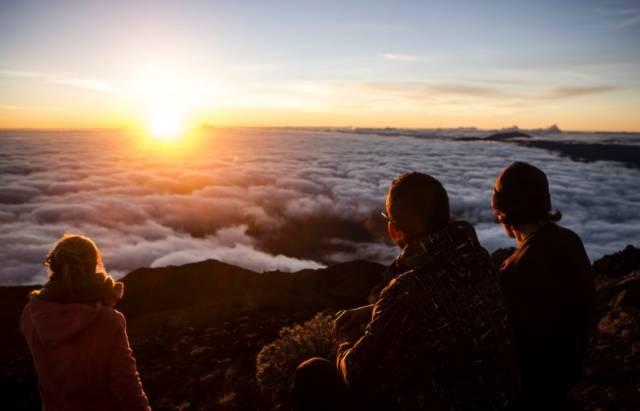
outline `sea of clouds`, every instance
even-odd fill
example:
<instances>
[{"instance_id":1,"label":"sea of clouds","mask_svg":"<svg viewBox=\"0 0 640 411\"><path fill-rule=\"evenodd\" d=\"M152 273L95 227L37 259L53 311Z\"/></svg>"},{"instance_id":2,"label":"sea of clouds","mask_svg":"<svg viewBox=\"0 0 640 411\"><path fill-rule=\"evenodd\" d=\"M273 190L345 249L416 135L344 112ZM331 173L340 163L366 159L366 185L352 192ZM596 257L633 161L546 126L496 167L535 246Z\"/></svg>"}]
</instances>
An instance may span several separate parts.
<instances>
[{"instance_id":1,"label":"sea of clouds","mask_svg":"<svg viewBox=\"0 0 640 411\"><path fill-rule=\"evenodd\" d=\"M295 271L355 259L365 259L389 263L397 251L386 239L384 222L379 216L390 181L402 172L417 170L429 173L440 179L448 190L454 216L474 223L481 242L490 250L514 244L495 222L489 204L493 181L501 169L514 159L532 162L549 175L554 206L564 212L563 224L581 234L591 259L619 250L640 238L639 190L640 171L612 163L580 163L543 150L505 143L365 135L307 130L267 129L203 129L193 140L177 146L141 143L139 138L122 132L61 132L5 131L0 134L0 284L42 283L46 277L42 262L49 248L64 233L82 233L94 238L102 250L108 271L119 277L138 267L176 265L212 258L258 271L271 270Z\"/></svg>"}]
</instances>

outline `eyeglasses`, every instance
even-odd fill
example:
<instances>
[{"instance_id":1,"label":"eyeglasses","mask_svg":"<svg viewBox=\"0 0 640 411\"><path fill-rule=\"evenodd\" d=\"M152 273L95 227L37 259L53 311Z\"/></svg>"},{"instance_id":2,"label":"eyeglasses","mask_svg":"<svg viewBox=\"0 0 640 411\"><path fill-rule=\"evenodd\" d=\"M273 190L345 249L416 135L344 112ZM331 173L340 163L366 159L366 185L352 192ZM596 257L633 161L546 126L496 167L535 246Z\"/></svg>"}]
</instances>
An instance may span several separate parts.
<instances>
[{"instance_id":1,"label":"eyeglasses","mask_svg":"<svg viewBox=\"0 0 640 411\"><path fill-rule=\"evenodd\" d=\"M392 218L385 212L384 211L379 214L388 222L394 222Z\"/></svg>"}]
</instances>

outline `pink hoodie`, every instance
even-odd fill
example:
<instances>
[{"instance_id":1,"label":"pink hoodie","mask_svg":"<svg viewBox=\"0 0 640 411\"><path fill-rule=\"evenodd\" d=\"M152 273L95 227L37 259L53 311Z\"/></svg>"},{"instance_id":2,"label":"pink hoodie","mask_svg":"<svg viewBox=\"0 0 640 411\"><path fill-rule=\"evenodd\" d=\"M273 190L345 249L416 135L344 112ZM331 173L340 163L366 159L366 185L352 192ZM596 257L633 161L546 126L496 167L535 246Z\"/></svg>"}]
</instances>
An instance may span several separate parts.
<instances>
[{"instance_id":1,"label":"pink hoodie","mask_svg":"<svg viewBox=\"0 0 640 411\"><path fill-rule=\"evenodd\" d=\"M125 318L121 313L99 302L87 304L57 303L34 298L26 306L21 317L21 328L29 346L38 376L43 408L48 411L63 410L67 411L82 410L150 410L136 367L136 363L127 337Z\"/></svg>"}]
</instances>

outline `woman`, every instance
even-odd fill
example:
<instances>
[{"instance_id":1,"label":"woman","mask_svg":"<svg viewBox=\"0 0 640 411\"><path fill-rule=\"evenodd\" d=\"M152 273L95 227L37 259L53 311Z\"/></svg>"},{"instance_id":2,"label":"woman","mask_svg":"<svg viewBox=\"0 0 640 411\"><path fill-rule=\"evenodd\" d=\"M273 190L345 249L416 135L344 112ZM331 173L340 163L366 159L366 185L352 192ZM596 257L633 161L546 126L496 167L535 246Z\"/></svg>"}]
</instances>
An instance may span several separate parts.
<instances>
[{"instance_id":1,"label":"woman","mask_svg":"<svg viewBox=\"0 0 640 411\"><path fill-rule=\"evenodd\" d=\"M112 307L122 297L124 288L122 283L114 281L104 270L100 253L93 240L79 235L63 235L46 258L45 263L49 270L49 280L42 289L32 292L21 317L21 328L31 352L38 377L43 410L150 410L136 367L136 363L128 341L124 316Z\"/></svg>"},{"instance_id":2,"label":"woman","mask_svg":"<svg viewBox=\"0 0 640 411\"><path fill-rule=\"evenodd\" d=\"M567 409L571 407L566 397L571 385L579 377L593 317L595 302L595 288L589 260L579 237L573 232L555 223L561 219L561 213L551 211L551 199L546 175L539 169L527 163L515 162L504 169L496 180L492 202L492 208L508 235L516 240L517 249L503 264L500 271L500 280L513 323L514 338L522 366L522 385L521 408L531 410L552 410Z\"/></svg>"}]
</instances>

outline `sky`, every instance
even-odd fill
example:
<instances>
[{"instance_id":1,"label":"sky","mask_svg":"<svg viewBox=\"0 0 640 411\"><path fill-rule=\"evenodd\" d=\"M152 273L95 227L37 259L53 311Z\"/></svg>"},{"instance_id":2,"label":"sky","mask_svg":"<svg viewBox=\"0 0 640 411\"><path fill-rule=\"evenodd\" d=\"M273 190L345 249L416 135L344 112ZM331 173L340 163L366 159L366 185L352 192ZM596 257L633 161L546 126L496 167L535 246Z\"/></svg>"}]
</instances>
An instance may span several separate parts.
<instances>
[{"instance_id":1,"label":"sky","mask_svg":"<svg viewBox=\"0 0 640 411\"><path fill-rule=\"evenodd\" d=\"M640 131L640 0L503 1L392 1L388 2L330 1L181 1L45 2L27 1L0 1L0 128L90 128L113 127L170 129L177 125L189 127L199 124L257 126L466 127L497 128L515 125L526 128L554 125L570 130Z\"/></svg>"}]
</instances>

